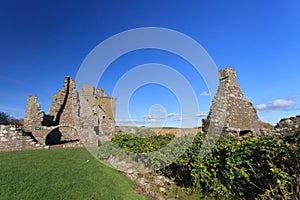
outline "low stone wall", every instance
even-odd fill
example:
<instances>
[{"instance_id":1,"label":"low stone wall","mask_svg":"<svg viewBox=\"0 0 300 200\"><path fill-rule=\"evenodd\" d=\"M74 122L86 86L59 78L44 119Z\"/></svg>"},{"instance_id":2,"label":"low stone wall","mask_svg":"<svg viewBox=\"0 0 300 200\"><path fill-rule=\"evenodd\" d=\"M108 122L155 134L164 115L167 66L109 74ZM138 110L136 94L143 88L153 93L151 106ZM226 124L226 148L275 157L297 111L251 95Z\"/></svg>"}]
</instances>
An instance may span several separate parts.
<instances>
[{"instance_id":1,"label":"low stone wall","mask_svg":"<svg viewBox=\"0 0 300 200\"><path fill-rule=\"evenodd\" d=\"M281 135L290 135L294 133L300 129L300 115L299 115L295 117L285 118L280 120L272 131L274 134Z\"/></svg>"},{"instance_id":2,"label":"low stone wall","mask_svg":"<svg viewBox=\"0 0 300 200\"><path fill-rule=\"evenodd\" d=\"M151 199L160 200L164 200L166 199L171 200L175 200L175 198L173 198L169 197L173 195L170 189L175 186L175 183L166 177L150 172L146 173L138 170L134 164L118 158L119 157L115 157L111 156L107 161L110 165L119 171L119 172L124 174L128 178L135 183L135 190L141 193L147 194L148 195L152 197Z\"/></svg>"},{"instance_id":3,"label":"low stone wall","mask_svg":"<svg viewBox=\"0 0 300 200\"><path fill-rule=\"evenodd\" d=\"M59 144L47 146L48 148L46 149L52 150L56 149L69 148L80 148L85 146L80 142L79 141L77 142L72 142L63 144Z\"/></svg>"},{"instance_id":4,"label":"low stone wall","mask_svg":"<svg viewBox=\"0 0 300 200\"><path fill-rule=\"evenodd\" d=\"M15 151L26 150L43 149L46 147L42 145L41 145L35 141L30 136L26 136L21 129L16 128L18 127L12 126L8 126L0 125L0 152L7 151Z\"/></svg>"},{"instance_id":5,"label":"low stone wall","mask_svg":"<svg viewBox=\"0 0 300 200\"><path fill-rule=\"evenodd\" d=\"M84 145L79 141L66 143L62 144L52 145L43 145L39 143L33 138L30 136L26 135L24 131L14 126L8 125L10 126L0 125L0 152L11 151L17 151L45 149L50 150L54 149L67 148L75 148L84 147Z\"/></svg>"}]
</instances>

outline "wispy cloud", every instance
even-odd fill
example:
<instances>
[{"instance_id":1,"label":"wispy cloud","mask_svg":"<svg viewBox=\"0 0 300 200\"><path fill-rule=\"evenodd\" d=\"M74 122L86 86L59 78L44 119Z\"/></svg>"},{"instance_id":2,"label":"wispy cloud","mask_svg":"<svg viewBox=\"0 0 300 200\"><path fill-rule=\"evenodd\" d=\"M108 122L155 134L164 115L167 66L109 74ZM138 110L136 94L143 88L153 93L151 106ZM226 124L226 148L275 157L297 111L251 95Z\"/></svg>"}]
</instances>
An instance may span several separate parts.
<instances>
[{"instance_id":1,"label":"wispy cloud","mask_svg":"<svg viewBox=\"0 0 300 200\"><path fill-rule=\"evenodd\" d=\"M153 116L144 116L145 120L139 120L129 119L123 120L119 120L116 122L120 125L143 125L155 123L164 123L165 120L166 119L161 117L157 118L153 118Z\"/></svg>"},{"instance_id":2,"label":"wispy cloud","mask_svg":"<svg viewBox=\"0 0 300 200\"><path fill-rule=\"evenodd\" d=\"M172 121L179 121L186 120L186 118L187 120L186 115L178 113L170 113L169 112L168 117L172 119Z\"/></svg>"},{"instance_id":3,"label":"wispy cloud","mask_svg":"<svg viewBox=\"0 0 300 200\"><path fill-rule=\"evenodd\" d=\"M207 112L201 112L195 115L197 116L195 117L199 118L208 116L209 113Z\"/></svg>"},{"instance_id":4,"label":"wispy cloud","mask_svg":"<svg viewBox=\"0 0 300 200\"><path fill-rule=\"evenodd\" d=\"M144 121L136 120L127 119L129 120L119 120L116 122L120 125L143 125L147 122Z\"/></svg>"},{"instance_id":5,"label":"wispy cloud","mask_svg":"<svg viewBox=\"0 0 300 200\"><path fill-rule=\"evenodd\" d=\"M206 91L203 92L199 95L202 97L210 97L211 96L210 93L209 93Z\"/></svg>"},{"instance_id":6,"label":"wispy cloud","mask_svg":"<svg viewBox=\"0 0 300 200\"><path fill-rule=\"evenodd\" d=\"M156 116L150 115L146 115L142 117L149 120L154 119L164 119L167 117L163 116Z\"/></svg>"},{"instance_id":7,"label":"wispy cloud","mask_svg":"<svg viewBox=\"0 0 300 200\"><path fill-rule=\"evenodd\" d=\"M173 122L175 122L187 120L194 120L198 118L205 117L208 115L208 112L201 112L197 114L188 114L174 113L170 113L166 116L147 115L145 115L143 116L144 120L134 120L130 119L124 120L119 120L116 122L120 125L140 125L159 124L163 124L165 123L167 119Z\"/></svg>"},{"instance_id":8,"label":"wispy cloud","mask_svg":"<svg viewBox=\"0 0 300 200\"><path fill-rule=\"evenodd\" d=\"M190 115L177 113L170 113L169 112L168 117L172 119L172 121L177 121L190 120L188 119L194 120L196 118L207 117L208 113L209 112L201 112L195 115L191 114Z\"/></svg>"},{"instance_id":9,"label":"wispy cloud","mask_svg":"<svg viewBox=\"0 0 300 200\"><path fill-rule=\"evenodd\" d=\"M182 116L184 114L176 113L170 113L166 116L173 118L174 117Z\"/></svg>"},{"instance_id":10,"label":"wispy cloud","mask_svg":"<svg viewBox=\"0 0 300 200\"><path fill-rule=\"evenodd\" d=\"M293 96L289 96L284 99L288 99L288 100L300 98L300 95L291 95Z\"/></svg>"},{"instance_id":11,"label":"wispy cloud","mask_svg":"<svg viewBox=\"0 0 300 200\"><path fill-rule=\"evenodd\" d=\"M285 99L277 99L273 101L263 104L256 105L256 109L262 111L280 110L287 110L285 111L292 110L296 110L300 108L295 108L296 104L294 101Z\"/></svg>"},{"instance_id":12,"label":"wispy cloud","mask_svg":"<svg viewBox=\"0 0 300 200\"><path fill-rule=\"evenodd\" d=\"M146 123L148 124L149 123L162 123L165 121L162 119L149 119L144 122Z\"/></svg>"},{"instance_id":13,"label":"wispy cloud","mask_svg":"<svg viewBox=\"0 0 300 200\"><path fill-rule=\"evenodd\" d=\"M188 120L188 118L186 117L182 117L184 116L181 117L173 118L172 121L179 121Z\"/></svg>"}]
</instances>

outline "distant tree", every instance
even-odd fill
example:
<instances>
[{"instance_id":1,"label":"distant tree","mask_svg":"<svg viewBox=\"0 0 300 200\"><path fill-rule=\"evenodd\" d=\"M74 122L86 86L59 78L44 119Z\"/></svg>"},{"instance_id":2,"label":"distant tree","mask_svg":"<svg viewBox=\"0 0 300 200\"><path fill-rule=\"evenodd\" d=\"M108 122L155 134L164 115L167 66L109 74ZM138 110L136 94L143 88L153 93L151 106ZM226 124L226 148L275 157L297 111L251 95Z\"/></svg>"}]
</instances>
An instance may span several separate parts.
<instances>
[{"instance_id":1,"label":"distant tree","mask_svg":"<svg viewBox=\"0 0 300 200\"><path fill-rule=\"evenodd\" d=\"M0 112L0 124L5 125L11 124L10 123L10 118L11 118L8 114L4 112Z\"/></svg>"},{"instance_id":2,"label":"distant tree","mask_svg":"<svg viewBox=\"0 0 300 200\"><path fill-rule=\"evenodd\" d=\"M4 112L0 112L0 124L3 125L15 125L20 127L23 126L23 119L17 119Z\"/></svg>"}]
</instances>

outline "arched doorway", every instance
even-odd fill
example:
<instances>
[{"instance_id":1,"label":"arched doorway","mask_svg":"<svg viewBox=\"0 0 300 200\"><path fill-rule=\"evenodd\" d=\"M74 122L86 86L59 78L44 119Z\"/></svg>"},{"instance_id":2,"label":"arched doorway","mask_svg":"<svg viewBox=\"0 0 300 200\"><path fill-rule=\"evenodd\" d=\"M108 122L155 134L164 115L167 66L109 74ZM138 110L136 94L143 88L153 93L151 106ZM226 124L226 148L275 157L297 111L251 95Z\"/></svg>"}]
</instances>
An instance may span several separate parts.
<instances>
[{"instance_id":1,"label":"arched doorway","mask_svg":"<svg viewBox=\"0 0 300 200\"><path fill-rule=\"evenodd\" d=\"M45 140L45 144L48 145L65 144L65 143L76 142L80 141L80 139L77 131L74 127L66 125L59 125L61 126L57 127L54 129L46 136Z\"/></svg>"},{"instance_id":2,"label":"arched doorway","mask_svg":"<svg viewBox=\"0 0 300 200\"><path fill-rule=\"evenodd\" d=\"M56 128L50 132L46 137L45 142L46 145L52 145L59 144L61 141L62 134L59 129L60 128Z\"/></svg>"}]
</instances>

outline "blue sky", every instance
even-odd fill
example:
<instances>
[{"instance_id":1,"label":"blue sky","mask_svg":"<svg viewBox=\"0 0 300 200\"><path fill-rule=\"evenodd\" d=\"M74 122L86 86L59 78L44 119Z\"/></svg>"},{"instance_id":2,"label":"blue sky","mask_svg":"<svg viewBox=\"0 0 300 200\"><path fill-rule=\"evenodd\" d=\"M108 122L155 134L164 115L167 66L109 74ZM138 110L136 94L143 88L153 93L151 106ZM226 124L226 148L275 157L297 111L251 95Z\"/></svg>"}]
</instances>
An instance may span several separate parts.
<instances>
[{"instance_id":1,"label":"blue sky","mask_svg":"<svg viewBox=\"0 0 300 200\"><path fill-rule=\"evenodd\" d=\"M27 95L37 95L43 110L47 112L51 103L51 96L57 93L63 85L63 76L69 76L75 78L80 66L90 51L107 38L126 30L141 27L161 27L176 30L192 38L204 47L219 68L232 67L236 69L239 83L246 97L250 99L256 107L261 120L275 124L282 118L296 115L300 113L300 78L300 0L266 0L190 1L120 1L111 0L107 1L42 1L5 0L0 2L0 65L1 69L0 78L0 89L1 93L0 110L19 118L24 117ZM99 86L104 86L108 94L112 94L115 84L124 74L134 67L147 63L160 63L172 67L184 76L190 83L197 97L201 109L195 115L200 116L208 112L211 100L207 94L208 90L201 76L197 74L190 64L181 58L170 53L158 50L145 49L133 52L122 56L110 65L101 78ZM156 122L165 117L167 121L162 125L172 126L179 126L182 121L194 117L181 112L178 100L174 94L167 88L152 83L139 88L132 96L129 102L130 119L123 118L117 107L117 119L120 124L125 124L133 121L139 125L154 126L161 125Z\"/></svg>"}]
</instances>

